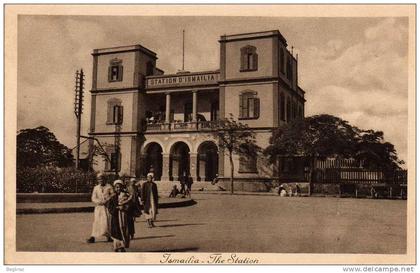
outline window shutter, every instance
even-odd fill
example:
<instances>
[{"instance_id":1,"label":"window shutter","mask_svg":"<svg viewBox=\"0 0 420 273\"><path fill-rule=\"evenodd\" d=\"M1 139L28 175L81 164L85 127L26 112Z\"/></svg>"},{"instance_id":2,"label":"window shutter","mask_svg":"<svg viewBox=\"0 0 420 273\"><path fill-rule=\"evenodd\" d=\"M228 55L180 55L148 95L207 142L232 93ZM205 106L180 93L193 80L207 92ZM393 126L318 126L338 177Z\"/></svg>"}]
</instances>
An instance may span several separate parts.
<instances>
[{"instance_id":1,"label":"window shutter","mask_svg":"<svg viewBox=\"0 0 420 273\"><path fill-rule=\"evenodd\" d=\"M247 62L248 62L247 58L247 54L245 50L241 50L241 68L239 69L244 70L248 69L247 68Z\"/></svg>"},{"instance_id":2,"label":"window shutter","mask_svg":"<svg viewBox=\"0 0 420 273\"><path fill-rule=\"evenodd\" d=\"M258 70L258 54L254 53L253 52L252 59L253 60L252 65L254 66L250 67L250 69L254 70Z\"/></svg>"},{"instance_id":3,"label":"window shutter","mask_svg":"<svg viewBox=\"0 0 420 273\"><path fill-rule=\"evenodd\" d=\"M118 73L119 71L118 76L118 81L122 81L123 79L123 66L121 65L119 66L118 67Z\"/></svg>"},{"instance_id":4,"label":"window shutter","mask_svg":"<svg viewBox=\"0 0 420 273\"><path fill-rule=\"evenodd\" d=\"M284 52L282 48L280 46L280 70L284 75Z\"/></svg>"},{"instance_id":5,"label":"window shutter","mask_svg":"<svg viewBox=\"0 0 420 273\"><path fill-rule=\"evenodd\" d=\"M254 118L259 118L260 112L260 102L259 98L254 98Z\"/></svg>"},{"instance_id":6,"label":"window shutter","mask_svg":"<svg viewBox=\"0 0 420 273\"><path fill-rule=\"evenodd\" d=\"M108 82L111 82L112 80L112 66L109 66L108 69Z\"/></svg>"},{"instance_id":7,"label":"window shutter","mask_svg":"<svg viewBox=\"0 0 420 273\"><path fill-rule=\"evenodd\" d=\"M122 124L123 122L123 106L118 106L118 124Z\"/></svg>"},{"instance_id":8,"label":"window shutter","mask_svg":"<svg viewBox=\"0 0 420 273\"><path fill-rule=\"evenodd\" d=\"M244 109L243 100L244 95L242 94L240 94L239 97L239 117L242 118L244 117L243 110Z\"/></svg>"},{"instance_id":9,"label":"window shutter","mask_svg":"<svg viewBox=\"0 0 420 273\"><path fill-rule=\"evenodd\" d=\"M113 107L114 105L112 103L108 102L107 113L107 121L106 123L108 124L113 122L113 109L114 111Z\"/></svg>"}]
</instances>

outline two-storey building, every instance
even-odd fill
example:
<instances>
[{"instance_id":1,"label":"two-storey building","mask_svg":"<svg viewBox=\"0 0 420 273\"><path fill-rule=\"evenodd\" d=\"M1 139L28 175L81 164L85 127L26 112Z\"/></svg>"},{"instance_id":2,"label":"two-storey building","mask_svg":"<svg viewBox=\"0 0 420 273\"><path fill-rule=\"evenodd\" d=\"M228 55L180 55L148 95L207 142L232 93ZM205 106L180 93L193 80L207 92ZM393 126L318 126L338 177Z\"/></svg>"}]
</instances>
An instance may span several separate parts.
<instances>
[{"instance_id":1,"label":"two-storey building","mask_svg":"<svg viewBox=\"0 0 420 273\"><path fill-rule=\"evenodd\" d=\"M256 133L258 145L263 148L268 145L272 130L294 119L304 117L304 91L298 86L297 59L287 48L287 42L280 32L276 30L260 32L220 36L220 69L214 71L194 72L182 72L166 75L156 67L157 54L152 51L139 45L93 50L93 72L90 135L97 139L106 153L94 157L94 169L140 177L153 169L156 180L167 181L177 181L181 174L191 174L194 180L211 181L218 173L221 178L230 174L230 165L227 156L218 151L217 141L210 132L217 130L216 121L231 114L242 123L247 124ZM235 177L240 180L266 180L276 175L275 170L262 158L247 158L235 156ZM90 143L92 150L95 143L92 139Z\"/></svg>"}]
</instances>

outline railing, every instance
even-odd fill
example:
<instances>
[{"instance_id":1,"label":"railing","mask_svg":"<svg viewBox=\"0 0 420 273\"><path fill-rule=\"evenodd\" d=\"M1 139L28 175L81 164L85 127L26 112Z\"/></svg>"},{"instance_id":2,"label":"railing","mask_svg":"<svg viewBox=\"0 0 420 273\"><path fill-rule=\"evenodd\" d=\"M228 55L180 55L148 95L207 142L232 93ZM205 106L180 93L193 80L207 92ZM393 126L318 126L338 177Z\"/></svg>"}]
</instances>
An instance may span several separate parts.
<instances>
[{"instance_id":1,"label":"railing","mask_svg":"<svg viewBox=\"0 0 420 273\"><path fill-rule=\"evenodd\" d=\"M217 122L213 121L201 121L197 123L199 131L200 129L205 130L212 130L217 129Z\"/></svg>"},{"instance_id":2,"label":"railing","mask_svg":"<svg viewBox=\"0 0 420 273\"><path fill-rule=\"evenodd\" d=\"M146 129L148 131L162 131L164 128L163 123L148 123Z\"/></svg>"},{"instance_id":3,"label":"railing","mask_svg":"<svg viewBox=\"0 0 420 273\"><path fill-rule=\"evenodd\" d=\"M352 184L407 184L407 170L383 171L374 171L358 169L336 168L330 168L328 169L316 169L313 175L313 182L318 183L329 183Z\"/></svg>"},{"instance_id":4,"label":"railing","mask_svg":"<svg viewBox=\"0 0 420 273\"><path fill-rule=\"evenodd\" d=\"M196 122L174 122L169 124L161 123L148 123L146 129L147 132L158 131L158 132L167 131L208 131L215 130L219 127L217 127L217 122L213 121L200 121Z\"/></svg>"}]
</instances>

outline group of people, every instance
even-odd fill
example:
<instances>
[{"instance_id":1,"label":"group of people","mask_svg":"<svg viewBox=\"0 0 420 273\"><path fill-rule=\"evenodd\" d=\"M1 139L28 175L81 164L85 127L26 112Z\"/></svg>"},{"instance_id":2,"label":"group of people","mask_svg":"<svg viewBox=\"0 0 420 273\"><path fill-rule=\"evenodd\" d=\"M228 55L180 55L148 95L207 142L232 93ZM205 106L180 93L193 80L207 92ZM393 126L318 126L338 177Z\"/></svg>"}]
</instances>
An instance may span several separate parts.
<instances>
[{"instance_id":1,"label":"group of people","mask_svg":"<svg viewBox=\"0 0 420 273\"><path fill-rule=\"evenodd\" d=\"M112 186L106 182L102 173L97 175L98 184L94 187L91 200L95 204L94 217L91 236L87 241L89 243L94 243L97 237L105 236L108 242L113 242L114 251L119 252L125 252L129 246L130 240L134 238L135 230L135 218L142 216L142 207L149 228L155 227L154 223L158 210L158 192L156 183L153 180L153 173L147 174L147 181L141 184L133 178L126 182L120 179L114 181Z\"/></svg>"},{"instance_id":2,"label":"group of people","mask_svg":"<svg viewBox=\"0 0 420 273\"><path fill-rule=\"evenodd\" d=\"M170 198L174 198L179 194L181 194L181 197L184 198L187 196L191 197L191 190L193 182L193 178L185 173L181 176L180 177L180 189L179 191L176 185L174 185L171 191L169 196Z\"/></svg>"}]
</instances>

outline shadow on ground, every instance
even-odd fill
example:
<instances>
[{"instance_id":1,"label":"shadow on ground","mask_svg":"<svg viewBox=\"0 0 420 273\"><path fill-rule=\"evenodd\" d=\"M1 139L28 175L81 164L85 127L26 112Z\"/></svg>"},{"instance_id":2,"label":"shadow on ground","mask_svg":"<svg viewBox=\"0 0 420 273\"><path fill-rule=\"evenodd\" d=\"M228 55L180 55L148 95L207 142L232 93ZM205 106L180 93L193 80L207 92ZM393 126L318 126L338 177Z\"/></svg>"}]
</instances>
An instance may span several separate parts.
<instances>
[{"instance_id":1,"label":"shadow on ground","mask_svg":"<svg viewBox=\"0 0 420 273\"><path fill-rule=\"evenodd\" d=\"M163 235L159 236L153 236L137 237L133 238L132 240L138 240L151 239L164 238L175 237L175 235Z\"/></svg>"},{"instance_id":2,"label":"shadow on ground","mask_svg":"<svg viewBox=\"0 0 420 273\"><path fill-rule=\"evenodd\" d=\"M156 225L156 228L161 228L174 227L191 226L195 226L206 225L203 223L190 223L188 224L174 224L160 225Z\"/></svg>"}]
</instances>

